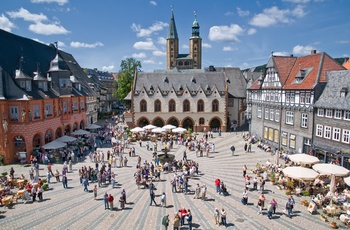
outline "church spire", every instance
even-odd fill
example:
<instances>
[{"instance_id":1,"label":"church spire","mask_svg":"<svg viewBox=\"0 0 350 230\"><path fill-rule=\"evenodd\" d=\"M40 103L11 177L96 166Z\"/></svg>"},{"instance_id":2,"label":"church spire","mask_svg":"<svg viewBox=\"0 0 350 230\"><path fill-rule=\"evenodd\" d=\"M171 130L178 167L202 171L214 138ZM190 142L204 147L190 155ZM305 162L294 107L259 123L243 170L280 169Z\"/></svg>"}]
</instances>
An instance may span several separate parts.
<instances>
[{"instance_id":1,"label":"church spire","mask_svg":"<svg viewBox=\"0 0 350 230\"><path fill-rule=\"evenodd\" d=\"M174 15L174 11L172 7L172 15L170 20L168 32L168 36L167 39L178 39L178 37L175 21Z\"/></svg>"},{"instance_id":2,"label":"church spire","mask_svg":"<svg viewBox=\"0 0 350 230\"><path fill-rule=\"evenodd\" d=\"M198 22L197 19L197 14L195 10L194 12L194 17L195 17L194 21L192 25L192 36L195 37L199 37L199 31L200 27Z\"/></svg>"}]
</instances>

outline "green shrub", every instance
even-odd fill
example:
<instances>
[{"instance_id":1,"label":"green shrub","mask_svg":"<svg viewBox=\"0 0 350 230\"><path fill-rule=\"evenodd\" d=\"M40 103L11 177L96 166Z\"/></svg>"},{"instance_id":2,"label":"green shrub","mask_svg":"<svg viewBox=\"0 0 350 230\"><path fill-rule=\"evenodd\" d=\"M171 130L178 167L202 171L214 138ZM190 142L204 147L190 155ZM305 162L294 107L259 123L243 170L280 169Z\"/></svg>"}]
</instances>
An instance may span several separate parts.
<instances>
[{"instance_id":1,"label":"green shrub","mask_svg":"<svg viewBox=\"0 0 350 230\"><path fill-rule=\"evenodd\" d=\"M49 187L49 185L47 183L43 185L42 188L44 191L47 191Z\"/></svg>"},{"instance_id":2,"label":"green shrub","mask_svg":"<svg viewBox=\"0 0 350 230\"><path fill-rule=\"evenodd\" d=\"M304 191L302 192L303 196L310 196L310 195L309 191Z\"/></svg>"},{"instance_id":3,"label":"green shrub","mask_svg":"<svg viewBox=\"0 0 350 230\"><path fill-rule=\"evenodd\" d=\"M5 177L9 174L7 172L3 172L2 175L4 177Z\"/></svg>"},{"instance_id":4,"label":"green shrub","mask_svg":"<svg viewBox=\"0 0 350 230\"><path fill-rule=\"evenodd\" d=\"M289 190L286 190L285 194L287 195L291 195L291 190L287 189Z\"/></svg>"},{"instance_id":5,"label":"green shrub","mask_svg":"<svg viewBox=\"0 0 350 230\"><path fill-rule=\"evenodd\" d=\"M43 184L47 183L47 179L43 179L41 180Z\"/></svg>"}]
</instances>

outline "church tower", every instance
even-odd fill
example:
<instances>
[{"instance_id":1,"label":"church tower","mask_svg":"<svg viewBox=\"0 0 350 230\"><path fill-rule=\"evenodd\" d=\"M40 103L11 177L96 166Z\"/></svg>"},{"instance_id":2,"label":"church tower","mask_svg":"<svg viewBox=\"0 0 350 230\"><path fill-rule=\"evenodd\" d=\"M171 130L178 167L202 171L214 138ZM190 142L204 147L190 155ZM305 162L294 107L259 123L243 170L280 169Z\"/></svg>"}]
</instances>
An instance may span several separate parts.
<instances>
[{"instance_id":1,"label":"church tower","mask_svg":"<svg viewBox=\"0 0 350 230\"><path fill-rule=\"evenodd\" d=\"M175 66L176 68L176 58L178 57L179 51L179 41L176 27L173 10L172 9L172 14L169 25L167 40L166 44L167 48L167 69L173 69Z\"/></svg>"},{"instance_id":2,"label":"church tower","mask_svg":"<svg viewBox=\"0 0 350 230\"><path fill-rule=\"evenodd\" d=\"M202 55L202 40L199 34L200 32L200 28L197 18L196 11L195 13L195 19L192 25L192 35L190 39L190 56L193 60L193 69L201 69Z\"/></svg>"}]
</instances>

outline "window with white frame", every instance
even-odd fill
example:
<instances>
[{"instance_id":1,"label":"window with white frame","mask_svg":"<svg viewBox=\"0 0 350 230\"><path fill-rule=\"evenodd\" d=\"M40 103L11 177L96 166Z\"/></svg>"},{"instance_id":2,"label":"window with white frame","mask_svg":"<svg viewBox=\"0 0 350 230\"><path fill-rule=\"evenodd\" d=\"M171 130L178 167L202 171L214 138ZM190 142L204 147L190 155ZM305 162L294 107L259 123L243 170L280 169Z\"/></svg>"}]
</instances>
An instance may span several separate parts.
<instances>
[{"instance_id":1,"label":"window with white frame","mask_svg":"<svg viewBox=\"0 0 350 230\"><path fill-rule=\"evenodd\" d=\"M342 142L345 143L349 144L350 140L350 130L343 129L342 136Z\"/></svg>"},{"instance_id":2,"label":"window with white frame","mask_svg":"<svg viewBox=\"0 0 350 230\"><path fill-rule=\"evenodd\" d=\"M327 126L325 126L324 129L324 138L330 139L331 137L331 127Z\"/></svg>"},{"instance_id":3,"label":"window with white frame","mask_svg":"<svg viewBox=\"0 0 350 230\"><path fill-rule=\"evenodd\" d=\"M301 127L304 128L308 128L308 114L306 113L302 113L301 120Z\"/></svg>"},{"instance_id":4,"label":"window with white frame","mask_svg":"<svg viewBox=\"0 0 350 230\"><path fill-rule=\"evenodd\" d=\"M332 118L332 109L326 109L326 114L324 115L328 118Z\"/></svg>"},{"instance_id":5,"label":"window with white frame","mask_svg":"<svg viewBox=\"0 0 350 230\"><path fill-rule=\"evenodd\" d=\"M264 118L267 119L269 119L269 109L267 108L265 108Z\"/></svg>"},{"instance_id":6,"label":"window with white frame","mask_svg":"<svg viewBox=\"0 0 350 230\"><path fill-rule=\"evenodd\" d=\"M273 121L274 119L274 114L275 116L274 112L274 109L270 109L270 120Z\"/></svg>"},{"instance_id":7,"label":"window with white frame","mask_svg":"<svg viewBox=\"0 0 350 230\"><path fill-rule=\"evenodd\" d=\"M293 125L294 123L294 112L290 111L286 111L286 124Z\"/></svg>"},{"instance_id":8,"label":"window with white frame","mask_svg":"<svg viewBox=\"0 0 350 230\"><path fill-rule=\"evenodd\" d=\"M346 120L350 120L350 111L344 111L344 114L343 119Z\"/></svg>"},{"instance_id":9,"label":"window with white frame","mask_svg":"<svg viewBox=\"0 0 350 230\"><path fill-rule=\"evenodd\" d=\"M275 94L276 93L272 92L270 98L271 101L275 101Z\"/></svg>"},{"instance_id":10,"label":"window with white frame","mask_svg":"<svg viewBox=\"0 0 350 230\"><path fill-rule=\"evenodd\" d=\"M283 132L281 136L281 144L285 146L287 145L287 137L288 139L287 135L289 135L285 132Z\"/></svg>"},{"instance_id":11,"label":"window with white frame","mask_svg":"<svg viewBox=\"0 0 350 230\"><path fill-rule=\"evenodd\" d=\"M300 100L299 98L300 104L305 104L305 93L300 93Z\"/></svg>"},{"instance_id":12,"label":"window with white frame","mask_svg":"<svg viewBox=\"0 0 350 230\"><path fill-rule=\"evenodd\" d=\"M83 109L85 108L85 105L84 100L81 100L80 103L80 108Z\"/></svg>"},{"instance_id":13,"label":"window with white frame","mask_svg":"<svg viewBox=\"0 0 350 230\"><path fill-rule=\"evenodd\" d=\"M295 103L295 93L291 93L290 98L290 103Z\"/></svg>"},{"instance_id":14,"label":"window with white frame","mask_svg":"<svg viewBox=\"0 0 350 230\"><path fill-rule=\"evenodd\" d=\"M266 101L270 101L270 93L268 92L266 92Z\"/></svg>"},{"instance_id":15,"label":"window with white frame","mask_svg":"<svg viewBox=\"0 0 350 230\"><path fill-rule=\"evenodd\" d=\"M332 139L336 141L340 141L340 135L341 131L340 128L335 128L334 126L333 131L333 138Z\"/></svg>"},{"instance_id":16,"label":"window with white frame","mask_svg":"<svg viewBox=\"0 0 350 230\"><path fill-rule=\"evenodd\" d=\"M335 110L334 113L334 118L337 119L341 119L342 111L340 110Z\"/></svg>"},{"instance_id":17,"label":"window with white frame","mask_svg":"<svg viewBox=\"0 0 350 230\"><path fill-rule=\"evenodd\" d=\"M38 105L33 105L33 109L34 119L36 118L40 118L40 106Z\"/></svg>"},{"instance_id":18,"label":"window with white frame","mask_svg":"<svg viewBox=\"0 0 350 230\"><path fill-rule=\"evenodd\" d=\"M323 117L324 115L324 109L322 108L318 108L317 112L317 116Z\"/></svg>"},{"instance_id":19,"label":"window with white frame","mask_svg":"<svg viewBox=\"0 0 350 230\"><path fill-rule=\"evenodd\" d=\"M316 136L321 137L322 137L323 133L323 125L317 124L316 127Z\"/></svg>"},{"instance_id":20,"label":"window with white frame","mask_svg":"<svg viewBox=\"0 0 350 230\"><path fill-rule=\"evenodd\" d=\"M17 120L18 122L19 118L19 107L17 106L10 106L10 119L14 121Z\"/></svg>"},{"instance_id":21,"label":"window with white frame","mask_svg":"<svg viewBox=\"0 0 350 230\"><path fill-rule=\"evenodd\" d=\"M73 109L74 111L78 110L78 102L77 101L73 101Z\"/></svg>"},{"instance_id":22,"label":"window with white frame","mask_svg":"<svg viewBox=\"0 0 350 230\"><path fill-rule=\"evenodd\" d=\"M257 107L257 117L260 118L262 117L262 108L261 107Z\"/></svg>"},{"instance_id":23,"label":"window with white frame","mask_svg":"<svg viewBox=\"0 0 350 230\"><path fill-rule=\"evenodd\" d=\"M45 105L46 113L45 115L48 116L48 115L52 115L52 105L51 104L47 104Z\"/></svg>"},{"instance_id":24,"label":"window with white frame","mask_svg":"<svg viewBox=\"0 0 350 230\"><path fill-rule=\"evenodd\" d=\"M289 147L295 149L296 147L296 135L292 134L290 134L289 141Z\"/></svg>"},{"instance_id":25,"label":"window with white frame","mask_svg":"<svg viewBox=\"0 0 350 230\"><path fill-rule=\"evenodd\" d=\"M285 98L286 96L286 103L290 103L290 93L286 93Z\"/></svg>"},{"instance_id":26,"label":"window with white frame","mask_svg":"<svg viewBox=\"0 0 350 230\"><path fill-rule=\"evenodd\" d=\"M280 111L279 110L275 110L275 121L278 122L279 122L280 118Z\"/></svg>"},{"instance_id":27,"label":"window with white frame","mask_svg":"<svg viewBox=\"0 0 350 230\"><path fill-rule=\"evenodd\" d=\"M305 104L311 104L311 94L310 93L306 93L305 96Z\"/></svg>"}]
</instances>

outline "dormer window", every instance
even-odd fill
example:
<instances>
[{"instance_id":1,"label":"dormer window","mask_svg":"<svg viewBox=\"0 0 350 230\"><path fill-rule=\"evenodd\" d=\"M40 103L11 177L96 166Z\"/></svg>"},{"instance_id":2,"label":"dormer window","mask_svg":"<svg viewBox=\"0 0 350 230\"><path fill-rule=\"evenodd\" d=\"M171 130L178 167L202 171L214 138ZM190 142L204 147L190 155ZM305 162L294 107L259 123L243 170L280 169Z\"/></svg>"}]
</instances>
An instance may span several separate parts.
<instances>
[{"instance_id":1,"label":"dormer window","mask_svg":"<svg viewBox=\"0 0 350 230\"><path fill-rule=\"evenodd\" d=\"M26 83L24 82L26 81L20 81L19 84L20 82L20 87L23 88L25 88Z\"/></svg>"},{"instance_id":2,"label":"dormer window","mask_svg":"<svg viewBox=\"0 0 350 230\"><path fill-rule=\"evenodd\" d=\"M348 92L348 88L347 87L343 87L340 92L340 97L342 98L346 97Z\"/></svg>"},{"instance_id":3,"label":"dormer window","mask_svg":"<svg viewBox=\"0 0 350 230\"><path fill-rule=\"evenodd\" d=\"M30 80L25 82L26 86L26 90L29 91L31 91L32 87L31 86L31 81Z\"/></svg>"},{"instance_id":4,"label":"dormer window","mask_svg":"<svg viewBox=\"0 0 350 230\"><path fill-rule=\"evenodd\" d=\"M196 79L193 77L192 76L191 81L192 83L196 83Z\"/></svg>"},{"instance_id":5,"label":"dormer window","mask_svg":"<svg viewBox=\"0 0 350 230\"><path fill-rule=\"evenodd\" d=\"M165 77L163 81L167 83L169 83L169 81L167 77Z\"/></svg>"},{"instance_id":6,"label":"dormer window","mask_svg":"<svg viewBox=\"0 0 350 230\"><path fill-rule=\"evenodd\" d=\"M304 70L299 70L299 71L295 78L296 83L298 83L302 81L305 77L306 71Z\"/></svg>"},{"instance_id":7,"label":"dormer window","mask_svg":"<svg viewBox=\"0 0 350 230\"><path fill-rule=\"evenodd\" d=\"M150 87L151 92L152 91L154 91L154 88L152 84Z\"/></svg>"}]
</instances>

